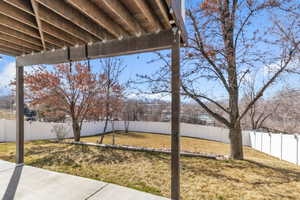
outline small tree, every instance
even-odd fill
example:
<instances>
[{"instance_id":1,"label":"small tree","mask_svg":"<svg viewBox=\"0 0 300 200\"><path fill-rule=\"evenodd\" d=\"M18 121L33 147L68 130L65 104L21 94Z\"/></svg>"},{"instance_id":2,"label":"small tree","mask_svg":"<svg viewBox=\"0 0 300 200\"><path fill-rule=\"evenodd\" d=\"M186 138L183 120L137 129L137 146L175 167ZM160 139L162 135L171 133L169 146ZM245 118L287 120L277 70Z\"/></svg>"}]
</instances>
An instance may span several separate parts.
<instances>
[{"instance_id":1,"label":"small tree","mask_svg":"<svg viewBox=\"0 0 300 200\"><path fill-rule=\"evenodd\" d=\"M32 106L45 105L51 109L45 114L50 115L56 115L59 113L63 113L71 118L72 122L72 127L75 141L80 141L80 134L83 122L87 119L91 111L95 112L95 102L97 102L97 95L103 91L98 86L103 80L91 72L88 65L78 63L74 64L70 63L71 64L62 64L53 66L53 70L49 70L45 67L41 66L33 72L24 75L24 80L26 92L26 97Z\"/></svg>"},{"instance_id":2,"label":"small tree","mask_svg":"<svg viewBox=\"0 0 300 200\"><path fill-rule=\"evenodd\" d=\"M104 80L103 85L103 107L102 118L104 118L105 122L103 133L105 133L106 132L109 120L113 119L115 116L119 116L117 115L122 112L123 99L124 95L124 88L120 83L120 78L121 74L125 67L120 59L114 58L106 58L100 60L100 65L102 70L101 74L101 78ZM103 143L103 138L104 140L105 135L101 135L100 138L99 143Z\"/></svg>"},{"instance_id":3,"label":"small tree","mask_svg":"<svg viewBox=\"0 0 300 200\"><path fill-rule=\"evenodd\" d=\"M125 102L124 104L122 118L122 119L124 123L124 127L125 133L128 133L130 122L131 119L132 121L132 111L131 106L129 101Z\"/></svg>"}]
</instances>

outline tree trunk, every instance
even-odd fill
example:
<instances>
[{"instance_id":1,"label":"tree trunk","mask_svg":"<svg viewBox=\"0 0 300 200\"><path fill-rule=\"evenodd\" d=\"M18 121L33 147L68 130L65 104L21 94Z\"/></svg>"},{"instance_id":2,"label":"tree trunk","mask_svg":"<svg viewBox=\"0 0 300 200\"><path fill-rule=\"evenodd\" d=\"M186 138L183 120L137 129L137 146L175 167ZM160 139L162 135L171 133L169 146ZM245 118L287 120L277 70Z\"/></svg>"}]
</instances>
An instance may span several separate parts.
<instances>
[{"instance_id":1,"label":"tree trunk","mask_svg":"<svg viewBox=\"0 0 300 200\"><path fill-rule=\"evenodd\" d=\"M102 144L104 139L107 128L108 122L108 117L106 117L105 122L103 133L104 134L100 136L100 139L98 143L101 144Z\"/></svg>"},{"instance_id":2,"label":"tree trunk","mask_svg":"<svg viewBox=\"0 0 300 200\"><path fill-rule=\"evenodd\" d=\"M243 153L242 136L242 132L240 127L240 123L238 121L236 126L229 129L230 144L230 148L231 152L230 153L230 157L233 159L239 160L243 160L244 158Z\"/></svg>"},{"instance_id":3,"label":"tree trunk","mask_svg":"<svg viewBox=\"0 0 300 200\"><path fill-rule=\"evenodd\" d=\"M72 125L74 136L74 140L75 142L79 142L80 140L80 135L81 129L77 121L75 120L74 119Z\"/></svg>"}]
</instances>

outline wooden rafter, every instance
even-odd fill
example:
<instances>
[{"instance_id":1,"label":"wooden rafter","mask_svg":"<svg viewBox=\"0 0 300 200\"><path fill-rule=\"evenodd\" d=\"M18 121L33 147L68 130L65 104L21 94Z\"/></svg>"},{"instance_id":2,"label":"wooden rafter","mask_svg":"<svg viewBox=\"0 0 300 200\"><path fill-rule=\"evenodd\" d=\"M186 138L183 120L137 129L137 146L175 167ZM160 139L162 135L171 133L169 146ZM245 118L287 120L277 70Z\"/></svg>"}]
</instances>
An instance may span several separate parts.
<instances>
[{"instance_id":1,"label":"wooden rafter","mask_svg":"<svg viewBox=\"0 0 300 200\"><path fill-rule=\"evenodd\" d=\"M127 33L117 24L97 8L91 1L81 0L66 0L68 3L75 7L90 18L95 22L106 30L115 37L120 38L127 35ZM105 38L105 40L109 39L113 39L111 38Z\"/></svg>"},{"instance_id":2,"label":"wooden rafter","mask_svg":"<svg viewBox=\"0 0 300 200\"><path fill-rule=\"evenodd\" d=\"M154 28L152 28L155 32L159 32L162 28L159 22L153 12L150 8L146 1L144 0L128 0L129 3L135 3L140 10L145 16L150 25Z\"/></svg>"},{"instance_id":3,"label":"wooden rafter","mask_svg":"<svg viewBox=\"0 0 300 200\"><path fill-rule=\"evenodd\" d=\"M45 7L41 6L39 9L40 16L41 20L48 23L61 30L68 33L74 37L79 39L87 43L95 41L99 40L73 23L77 23L76 22L72 23L72 22L62 17L56 13L53 12Z\"/></svg>"},{"instance_id":4,"label":"wooden rafter","mask_svg":"<svg viewBox=\"0 0 300 200\"><path fill-rule=\"evenodd\" d=\"M2 1L0 1L0 12L1 14L6 16L23 23L31 27L36 28L37 26L35 22L34 17L30 15L27 13L21 11L17 8L6 3Z\"/></svg>"},{"instance_id":5,"label":"wooden rafter","mask_svg":"<svg viewBox=\"0 0 300 200\"><path fill-rule=\"evenodd\" d=\"M4 15L0 14L0 24L9 28L11 28L15 30L23 33L35 38L40 39L40 37L38 31L35 29L26 25L27 24L22 23Z\"/></svg>"},{"instance_id":6,"label":"wooden rafter","mask_svg":"<svg viewBox=\"0 0 300 200\"><path fill-rule=\"evenodd\" d=\"M187 36L180 8L181 6L180 1L176 0L73 0L2 0L0 3L0 39L23 48L18 50L26 53L30 51L38 51L62 48L95 43L102 41L113 41L116 39L123 40L132 36L139 37L148 34L168 30L177 25L182 32L182 42L185 42Z\"/></svg>"},{"instance_id":7,"label":"wooden rafter","mask_svg":"<svg viewBox=\"0 0 300 200\"><path fill-rule=\"evenodd\" d=\"M121 20L122 24L124 24L124 28L127 27L130 31L130 33L135 35L138 36L139 36L145 32L138 22L135 19L129 12L122 4L119 0L93 0L94 3L100 8L104 8L108 10L111 15L115 16Z\"/></svg>"},{"instance_id":8,"label":"wooden rafter","mask_svg":"<svg viewBox=\"0 0 300 200\"><path fill-rule=\"evenodd\" d=\"M85 42L77 38L72 37L68 34L64 32L59 29L52 26L40 20L41 21L41 25L43 28L44 35L45 45L52 49L56 46L59 47L63 46L74 45L77 43L81 44ZM9 0L4 1L26 13L34 18L35 16L33 9L31 5L30 0L13 0L11 1ZM31 24L34 24L35 28L38 29L38 27L35 22ZM17 21L22 22L22 18L18 18L19 20ZM53 39L54 36L57 39ZM38 10L39 8L37 4ZM42 45L42 44L43 43L39 44Z\"/></svg>"},{"instance_id":9,"label":"wooden rafter","mask_svg":"<svg viewBox=\"0 0 300 200\"><path fill-rule=\"evenodd\" d=\"M24 53L29 53L33 52L33 50L23 46L11 43L4 40L0 39L0 46L5 47L8 49L21 52Z\"/></svg>"},{"instance_id":10,"label":"wooden rafter","mask_svg":"<svg viewBox=\"0 0 300 200\"><path fill-rule=\"evenodd\" d=\"M38 28L41 40L43 47L44 50L46 50L46 45L45 41L44 36L42 25L39 15L39 8L37 4L36 0L31 0L31 4L34 12L36 21Z\"/></svg>"},{"instance_id":11,"label":"wooden rafter","mask_svg":"<svg viewBox=\"0 0 300 200\"><path fill-rule=\"evenodd\" d=\"M34 45L42 47L42 44L41 44L39 39L28 36L28 35L14 29L9 28L11 27L5 27L7 26L0 25L0 33L2 33L13 37L17 39L17 40L21 40L29 43Z\"/></svg>"},{"instance_id":12,"label":"wooden rafter","mask_svg":"<svg viewBox=\"0 0 300 200\"><path fill-rule=\"evenodd\" d=\"M34 16L34 13L30 3L30 0L2 0L5 2L25 12Z\"/></svg>"},{"instance_id":13,"label":"wooden rafter","mask_svg":"<svg viewBox=\"0 0 300 200\"><path fill-rule=\"evenodd\" d=\"M45 49L52 49L56 48L54 49L65 47L66 45L66 43L60 40L53 36L48 34L45 31L44 34L46 46L47 48Z\"/></svg>"},{"instance_id":14,"label":"wooden rafter","mask_svg":"<svg viewBox=\"0 0 300 200\"><path fill-rule=\"evenodd\" d=\"M78 26L82 29L89 33L100 40L103 40L108 38L107 34L98 26L90 20L85 16L81 14L78 10L75 9L64 1L57 1L41 0L37 0L39 3L66 19L70 21L74 24L75 24L73 28L76 26ZM89 1L85 1L85 3L83 4L89 5ZM49 15L51 15L50 12Z\"/></svg>"},{"instance_id":15,"label":"wooden rafter","mask_svg":"<svg viewBox=\"0 0 300 200\"><path fill-rule=\"evenodd\" d=\"M162 22L166 28L169 28L167 29L171 28L170 20L168 14L169 11L168 10L166 6L162 0L155 0L155 2L162 17Z\"/></svg>"},{"instance_id":16,"label":"wooden rafter","mask_svg":"<svg viewBox=\"0 0 300 200\"><path fill-rule=\"evenodd\" d=\"M0 44L0 50L1 54L5 54L11 56L15 56L23 54L22 53L21 51L16 51L13 49L8 48L4 46L1 46Z\"/></svg>"},{"instance_id":17,"label":"wooden rafter","mask_svg":"<svg viewBox=\"0 0 300 200\"><path fill-rule=\"evenodd\" d=\"M41 47L22 40L6 34L0 32L0 39L3 40L4 40L13 44L17 44L25 47L28 48L32 49L34 51L41 51L42 49Z\"/></svg>"},{"instance_id":18,"label":"wooden rafter","mask_svg":"<svg viewBox=\"0 0 300 200\"><path fill-rule=\"evenodd\" d=\"M42 22L43 30L47 34L60 39L60 41L63 41L64 45L62 46L73 46L77 44L84 44L84 41L80 39L74 37L68 33L60 29L59 29L52 25L46 22Z\"/></svg>"}]
</instances>

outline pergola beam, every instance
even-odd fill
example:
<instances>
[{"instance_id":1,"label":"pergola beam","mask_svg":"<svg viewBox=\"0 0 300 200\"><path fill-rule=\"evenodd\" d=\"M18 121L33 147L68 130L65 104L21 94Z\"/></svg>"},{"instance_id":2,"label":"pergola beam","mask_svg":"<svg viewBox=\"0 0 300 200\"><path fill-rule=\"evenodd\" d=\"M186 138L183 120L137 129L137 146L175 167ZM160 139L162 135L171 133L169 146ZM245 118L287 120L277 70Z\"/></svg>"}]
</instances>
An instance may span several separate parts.
<instances>
[{"instance_id":1,"label":"pergola beam","mask_svg":"<svg viewBox=\"0 0 300 200\"><path fill-rule=\"evenodd\" d=\"M155 34L150 34L139 37L134 37L126 39L120 41L116 40L105 42L100 42L93 44L87 46L88 52L86 52L85 46L81 46L56 50L54 51L47 51L43 53L39 53L32 55L31 54L17 57L17 66L24 66L40 64L55 64L67 62L72 61L76 61L88 59L108 57L124 55L160 50L172 48L171 47L173 39L173 33L170 29L169 31L163 31L159 33Z\"/></svg>"},{"instance_id":2,"label":"pergola beam","mask_svg":"<svg viewBox=\"0 0 300 200\"><path fill-rule=\"evenodd\" d=\"M41 40L43 47L44 50L46 50L46 45L44 37L43 28L42 30L42 25L39 15L39 8L36 1L35 0L31 0L31 4L34 11L35 17L39 32Z\"/></svg>"}]
</instances>

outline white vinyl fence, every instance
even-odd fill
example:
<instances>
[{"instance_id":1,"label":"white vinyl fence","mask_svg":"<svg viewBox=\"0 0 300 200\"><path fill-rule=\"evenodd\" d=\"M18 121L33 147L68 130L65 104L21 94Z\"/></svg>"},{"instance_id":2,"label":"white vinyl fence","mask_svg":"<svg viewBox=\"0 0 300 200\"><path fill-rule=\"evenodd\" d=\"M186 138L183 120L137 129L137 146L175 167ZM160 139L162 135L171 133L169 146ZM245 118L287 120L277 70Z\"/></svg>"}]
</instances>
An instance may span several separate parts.
<instances>
[{"instance_id":1,"label":"white vinyl fence","mask_svg":"<svg viewBox=\"0 0 300 200\"><path fill-rule=\"evenodd\" d=\"M55 139L56 137L55 133L52 132L53 126L57 125L58 124L63 124L61 123L57 123L39 122L25 122L24 127L25 132L24 135L25 141L37 140L50 139ZM0 118L0 142L12 142L16 140L16 121L12 120L1 120ZM104 123L100 122L85 122L82 127L81 136L89 136L99 134L103 132L104 127ZM73 137L73 133L71 124L67 123L63 123L64 126L64 127L70 130L68 135L65 137L71 138ZM108 125L107 131L111 131L111 127L109 126Z\"/></svg>"},{"instance_id":2,"label":"white vinyl fence","mask_svg":"<svg viewBox=\"0 0 300 200\"><path fill-rule=\"evenodd\" d=\"M228 129L217 127L197 125L184 123L181 123L180 130L180 132L181 136L185 136L189 137L200 138L210 140L217 141L225 143L229 143L229 135L228 137L229 132ZM162 134L170 134L171 132L171 123L161 122L150 122L138 121L134 121L129 123L129 131L157 133ZM244 131L243 138L243 144L247 146L251 146L250 136L248 131ZM119 130L124 130L124 123L119 121L117 126Z\"/></svg>"},{"instance_id":3,"label":"white vinyl fence","mask_svg":"<svg viewBox=\"0 0 300 200\"><path fill-rule=\"evenodd\" d=\"M229 143L228 129L216 127L204 126L181 123L181 135L184 136L199 138L217 141L225 143ZM54 133L51 132L53 126L58 123L36 122L25 122L25 132L24 136L26 141L34 140L49 139L53 139L56 137ZM171 124L164 122L153 122L133 121L129 123L129 131L157 133L160 134L171 134ZM16 126L16 122L12 120L0 120L0 142L8 142L15 141ZM87 122L83 124L81 135L86 136L94 135L103 133L104 126L104 122ZM243 133L243 139L244 145L251 146L250 137L248 132ZM125 130L124 122L119 121L115 123L115 130ZM72 129L70 124L65 123L64 126L70 130L67 137L73 137ZM110 122L107 129L107 132L112 131Z\"/></svg>"},{"instance_id":4,"label":"white vinyl fence","mask_svg":"<svg viewBox=\"0 0 300 200\"><path fill-rule=\"evenodd\" d=\"M257 150L281 159L300 165L300 147L299 136L297 135L274 134L250 131L243 131L243 143L245 146L249 146ZM229 133L228 129L216 127L189 124L181 123L181 135L191 137L217 141L225 143L229 143ZM27 141L31 140L52 139L56 138L55 134L50 131L56 123L38 122L25 122L25 140ZM170 134L171 130L171 124L164 122L150 122L134 121L129 123L129 131L157 133L160 134ZM16 126L16 122L12 120L0 120L0 142L11 142L15 141ZM89 136L103 133L104 126L104 122L87 122L83 124L81 135L84 136ZM120 121L115 123L115 130L124 130L124 122ZM70 130L67 137L73 137L71 124L66 123L63 125ZM108 132L112 131L110 122L107 129Z\"/></svg>"},{"instance_id":5,"label":"white vinyl fence","mask_svg":"<svg viewBox=\"0 0 300 200\"><path fill-rule=\"evenodd\" d=\"M265 153L281 159L295 164L300 165L300 144L299 140L300 136L298 135L276 134L270 133L256 132L254 131L250 133L251 143L252 143L251 147L255 149Z\"/></svg>"}]
</instances>

